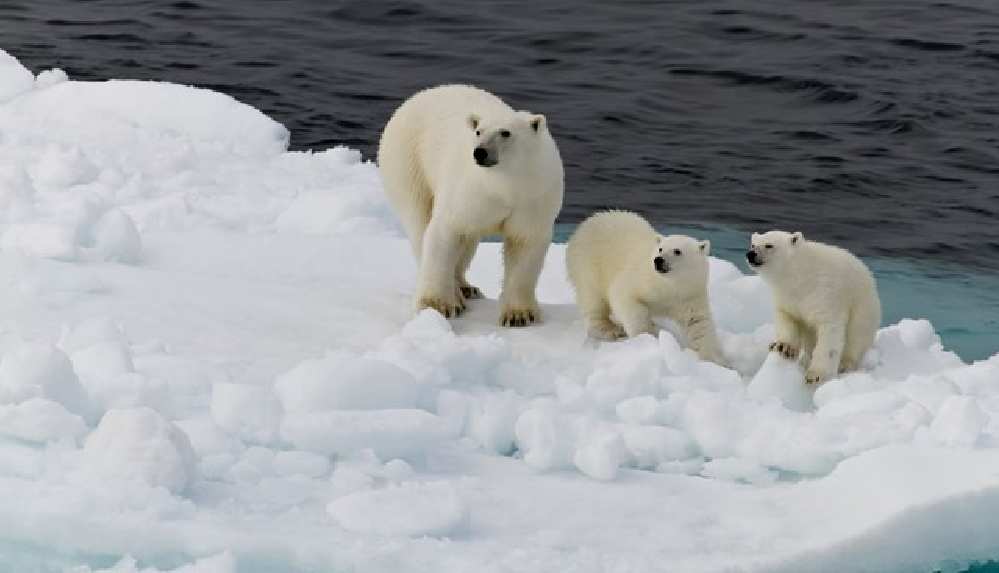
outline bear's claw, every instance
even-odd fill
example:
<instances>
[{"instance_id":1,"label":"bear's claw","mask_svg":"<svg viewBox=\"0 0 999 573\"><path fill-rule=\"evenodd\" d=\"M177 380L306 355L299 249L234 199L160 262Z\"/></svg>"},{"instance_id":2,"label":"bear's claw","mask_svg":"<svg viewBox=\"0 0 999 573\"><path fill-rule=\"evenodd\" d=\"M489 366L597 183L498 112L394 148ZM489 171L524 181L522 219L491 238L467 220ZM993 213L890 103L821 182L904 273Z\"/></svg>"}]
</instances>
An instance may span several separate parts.
<instances>
[{"instance_id":1,"label":"bear's claw","mask_svg":"<svg viewBox=\"0 0 999 573\"><path fill-rule=\"evenodd\" d=\"M529 309L510 309L502 312L500 319L501 326L518 327L523 327L535 323L540 317L540 312Z\"/></svg>"},{"instance_id":2,"label":"bear's claw","mask_svg":"<svg viewBox=\"0 0 999 573\"><path fill-rule=\"evenodd\" d=\"M626 332L622 327L609 321L603 324L595 324L590 327L590 336L599 340L618 340L626 337Z\"/></svg>"},{"instance_id":3,"label":"bear's claw","mask_svg":"<svg viewBox=\"0 0 999 573\"><path fill-rule=\"evenodd\" d=\"M481 299L485 297L479 288L471 285L461 286L460 290L463 296L467 299Z\"/></svg>"},{"instance_id":4,"label":"bear's claw","mask_svg":"<svg viewBox=\"0 0 999 573\"><path fill-rule=\"evenodd\" d=\"M770 344L769 349L772 352L776 352L788 359L793 359L797 357L798 353L798 349L787 343L778 341L776 341Z\"/></svg>"},{"instance_id":5,"label":"bear's claw","mask_svg":"<svg viewBox=\"0 0 999 573\"><path fill-rule=\"evenodd\" d=\"M446 318L458 317L465 309L465 305L459 300L455 302L449 302L439 298L429 297L424 297L419 300L418 304L418 308L422 310L427 308L434 309Z\"/></svg>"},{"instance_id":6,"label":"bear's claw","mask_svg":"<svg viewBox=\"0 0 999 573\"><path fill-rule=\"evenodd\" d=\"M820 374L816 373L813 371L806 372L805 380L806 384L811 385L816 385L822 382L824 377Z\"/></svg>"}]
</instances>

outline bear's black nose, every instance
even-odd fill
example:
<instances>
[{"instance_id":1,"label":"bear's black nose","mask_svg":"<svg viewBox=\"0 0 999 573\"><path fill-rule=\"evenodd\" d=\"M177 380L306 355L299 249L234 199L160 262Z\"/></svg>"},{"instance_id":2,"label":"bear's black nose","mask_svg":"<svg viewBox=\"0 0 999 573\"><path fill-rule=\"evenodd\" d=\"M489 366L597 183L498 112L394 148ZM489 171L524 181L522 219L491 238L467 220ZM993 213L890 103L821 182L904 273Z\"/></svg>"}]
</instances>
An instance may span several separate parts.
<instances>
[{"instance_id":1,"label":"bear's black nose","mask_svg":"<svg viewBox=\"0 0 999 573\"><path fill-rule=\"evenodd\" d=\"M669 266L661 255L654 258L654 266L657 272L662 273L667 273L669 270Z\"/></svg>"},{"instance_id":2,"label":"bear's black nose","mask_svg":"<svg viewBox=\"0 0 999 573\"><path fill-rule=\"evenodd\" d=\"M749 263L754 266L759 264L758 257L756 251L751 250L746 253L746 257Z\"/></svg>"},{"instance_id":3,"label":"bear's black nose","mask_svg":"<svg viewBox=\"0 0 999 573\"><path fill-rule=\"evenodd\" d=\"M474 159L478 165L484 165L488 157L488 153L486 149L482 147L476 147L473 152Z\"/></svg>"}]
</instances>

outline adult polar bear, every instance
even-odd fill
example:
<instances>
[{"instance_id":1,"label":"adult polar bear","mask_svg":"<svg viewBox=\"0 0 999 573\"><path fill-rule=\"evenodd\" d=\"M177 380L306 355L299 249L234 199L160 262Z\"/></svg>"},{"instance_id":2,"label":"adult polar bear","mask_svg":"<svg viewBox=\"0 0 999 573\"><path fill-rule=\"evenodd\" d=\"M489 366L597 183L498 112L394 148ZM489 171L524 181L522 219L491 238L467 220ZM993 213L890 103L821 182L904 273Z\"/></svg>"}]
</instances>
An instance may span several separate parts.
<instances>
[{"instance_id":1,"label":"adult polar bear","mask_svg":"<svg viewBox=\"0 0 999 573\"><path fill-rule=\"evenodd\" d=\"M482 236L493 234L502 235L504 264L500 324L523 327L541 318L534 291L552 235L554 221L562 203L564 184L563 166L555 143L548 131L544 116L514 110L496 96L471 86L445 85L418 92L401 105L386 124L379 146L378 162L387 196L401 219L419 264L416 309L434 308L447 317L456 316L464 309L466 298L481 298L481 292L466 281L465 274Z\"/></svg>"}]
</instances>

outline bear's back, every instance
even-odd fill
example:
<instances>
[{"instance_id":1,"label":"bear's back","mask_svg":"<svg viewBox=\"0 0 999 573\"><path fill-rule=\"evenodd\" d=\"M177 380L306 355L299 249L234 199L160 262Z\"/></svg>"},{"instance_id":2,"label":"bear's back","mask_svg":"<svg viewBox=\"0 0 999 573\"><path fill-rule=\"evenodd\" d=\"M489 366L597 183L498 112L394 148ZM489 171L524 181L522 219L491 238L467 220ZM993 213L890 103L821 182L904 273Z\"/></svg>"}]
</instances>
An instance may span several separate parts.
<instances>
[{"instance_id":1,"label":"bear's back","mask_svg":"<svg viewBox=\"0 0 999 573\"><path fill-rule=\"evenodd\" d=\"M648 258L651 266L650 255L657 241L658 235L653 227L644 219L635 213L624 211L609 211L596 214L585 220L572 235L567 246L567 264L569 273L574 281L591 279L599 289L606 289L618 274L626 271L638 261L643 261Z\"/></svg>"}]
</instances>

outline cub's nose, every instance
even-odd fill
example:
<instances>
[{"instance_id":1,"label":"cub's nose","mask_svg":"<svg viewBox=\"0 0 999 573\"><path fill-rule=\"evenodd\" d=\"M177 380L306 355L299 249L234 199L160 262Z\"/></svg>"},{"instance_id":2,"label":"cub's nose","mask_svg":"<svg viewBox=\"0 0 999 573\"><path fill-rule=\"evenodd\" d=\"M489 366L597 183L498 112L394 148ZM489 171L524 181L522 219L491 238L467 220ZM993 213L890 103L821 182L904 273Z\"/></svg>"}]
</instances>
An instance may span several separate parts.
<instances>
[{"instance_id":1,"label":"cub's nose","mask_svg":"<svg viewBox=\"0 0 999 573\"><path fill-rule=\"evenodd\" d=\"M476 163L481 166L485 164L488 158L488 153L486 149L482 147L476 147L473 152L473 157Z\"/></svg>"},{"instance_id":2,"label":"cub's nose","mask_svg":"<svg viewBox=\"0 0 999 573\"><path fill-rule=\"evenodd\" d=\"M746 253L746 257L749 263L754 265L759 264L758 257L756 251L751 250Z\"/></svg>"},{"instance_id":3,"label":"cub's nose","mask_svg":"<svg viewBox=\"0 0 999 573\"><path fill-rule=\"evenodd\" d=\"M667 273L669 270L669 265L662 256L658 256L653 259L655 270L660 273Z\"/></svg>"}]
</instances>

